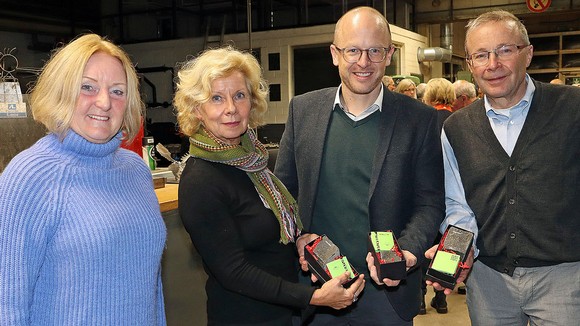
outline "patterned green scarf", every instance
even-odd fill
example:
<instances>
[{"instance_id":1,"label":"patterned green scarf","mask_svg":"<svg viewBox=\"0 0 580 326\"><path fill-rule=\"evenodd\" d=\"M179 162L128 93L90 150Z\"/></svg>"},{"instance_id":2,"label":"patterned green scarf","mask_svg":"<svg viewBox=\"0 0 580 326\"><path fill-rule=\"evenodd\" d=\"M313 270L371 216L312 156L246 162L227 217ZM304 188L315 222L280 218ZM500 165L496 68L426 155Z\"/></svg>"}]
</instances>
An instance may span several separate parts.
<instances>
[{"instance_id":1,"label":"patterned green scarf","mask_svg":"<svg viewBox=\"0 0 580 326\"><path fill-rule=\"evenodd\" d=\"M267 167L268 153L263 144L258 141L255 132L250 128L241 138L241 145L228 145L216 137L204 127L200 127L197 133L190 137L190 155L209 161L233 166L246 172L252 181L258 193L265 205L273 211L280 224L280 241L284 244L294 241L301 234L302 224L298 214L298 207L295 200L282 183Z\"/></svg>"}]
</instances>

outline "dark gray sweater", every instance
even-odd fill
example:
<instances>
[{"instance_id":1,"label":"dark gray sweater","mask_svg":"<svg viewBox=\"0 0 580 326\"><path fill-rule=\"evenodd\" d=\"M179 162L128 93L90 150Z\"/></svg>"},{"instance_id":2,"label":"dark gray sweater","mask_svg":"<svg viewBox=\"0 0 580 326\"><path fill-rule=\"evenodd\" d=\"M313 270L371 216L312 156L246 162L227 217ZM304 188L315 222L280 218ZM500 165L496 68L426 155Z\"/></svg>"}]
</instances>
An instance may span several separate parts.
<instances>
[{"instance_id":1,"label":"dark gray sweater","mask_svg":"<svg viewBox=\"0 0 580 326\"><path fill-rule=\"evenodd\" d=\"M468 204L475 214L479 230L477 246L480 251L479 260L495 270L512 275L515 267L530 267L551 265L580 260L580 253L577 249L580 238L580 114L580 88L535 82L536 88L526 120L511 157L503 149L493 132L486 114L483 101L479 101L455 113L445 121L444 130L456 156Z\"/></svg>"}]
</instances>

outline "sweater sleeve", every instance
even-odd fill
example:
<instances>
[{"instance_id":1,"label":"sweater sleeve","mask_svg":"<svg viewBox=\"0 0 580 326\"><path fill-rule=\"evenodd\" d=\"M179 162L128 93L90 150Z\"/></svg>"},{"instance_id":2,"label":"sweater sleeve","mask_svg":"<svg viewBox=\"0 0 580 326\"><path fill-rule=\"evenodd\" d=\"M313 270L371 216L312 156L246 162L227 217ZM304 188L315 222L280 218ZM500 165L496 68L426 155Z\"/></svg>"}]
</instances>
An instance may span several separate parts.
<instances>
[{"instance_id":1,"label":"sweater sleeve","mask_svg":"<svg viewBox=\"0 0 580 326\"><path fill-rule=\"evenodd\" d=\"M249 260L245 253L241 231L234 223L234 215L237 209L241 209L234 204L236 200L232 194L239 191L256 191L252 189L241 189L235 185L235 181L212 170L205 168L193 174L188 173L188 166L181 178L179 190L179 208L182 221L196 248L202 257L211 275L227 290L252 298L266 302L304 308L308 305L315 288L305 285L287 281L258 267ZM249 231L259 233L254 236L260 237L260 229ZM189 159L189 165L201 161Z\"/></svg>"},{"instance_id":2,"label":"sweater sleeve","mask_svg":"<svg viewBox=\"0 0 580 326\"><path fill-rule=\"evenodd\" d=\"M49 181L50 175L58 175L47 162L27 159L28 152L23 155L16 156L7 167L0 177L0 325L28 325L30 316L30 307L32 302L36 279L46 254L47 246L56 227L57 223L56 212L60 209L56 206L59 186Z\"/></svg>"},{"instance_id":3,"label":"sweater sleeve","mask_svg":"<svg viewBox=\"0 0 580 326\"><path fill-rule=\"evenodd\" d=\"M163 326L167 325L166 318L163 289L162 283L162 279L161 268L159 271L157 283L158 284L157 289L157 323L159 326Z\"/></svg>"}]
</instances>

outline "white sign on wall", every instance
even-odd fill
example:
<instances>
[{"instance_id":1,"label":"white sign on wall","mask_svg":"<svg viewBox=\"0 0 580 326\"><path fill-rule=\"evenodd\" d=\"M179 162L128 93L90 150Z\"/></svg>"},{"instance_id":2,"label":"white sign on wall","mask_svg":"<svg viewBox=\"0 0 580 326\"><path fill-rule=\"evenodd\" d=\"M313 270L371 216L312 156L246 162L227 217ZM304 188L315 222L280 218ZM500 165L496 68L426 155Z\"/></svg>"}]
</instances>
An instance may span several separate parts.
<instances>
[{"instance_id":1,"label":"white sign on wall","mask_svg":"<svg viewBox=\"0 0 580 326\"><path fill-rule=\"evenodd\" d=\"M4 53L0 51L0 118L26 118L27 116L26 103L24 103L19 82L12 74L18 67L18 61L12 53L15 49L9 50L4 49Z\"/></svg>"}]
</instances>

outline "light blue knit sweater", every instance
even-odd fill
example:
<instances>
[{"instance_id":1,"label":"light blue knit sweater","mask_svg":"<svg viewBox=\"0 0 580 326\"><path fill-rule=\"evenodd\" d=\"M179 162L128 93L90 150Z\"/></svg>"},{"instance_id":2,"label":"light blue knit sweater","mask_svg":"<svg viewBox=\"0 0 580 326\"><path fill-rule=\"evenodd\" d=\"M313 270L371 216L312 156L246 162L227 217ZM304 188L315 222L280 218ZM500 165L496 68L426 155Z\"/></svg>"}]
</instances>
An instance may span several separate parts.
<instances>
[{"instance_id":1,"label":"light blue knit sweater","mask_svg":"<svg viewBox=\"0 0 580 326\"><path fill-rule=\"evenodd\" d=\"M151 174L141 158L128 150L120 149L120 134L105 144L93 144L70 130L62 142L52 133L15 157L0 176L0 325L165 325L160 263L166 237L166 232L152 184Z\"/></svg>"}]
</instances>

